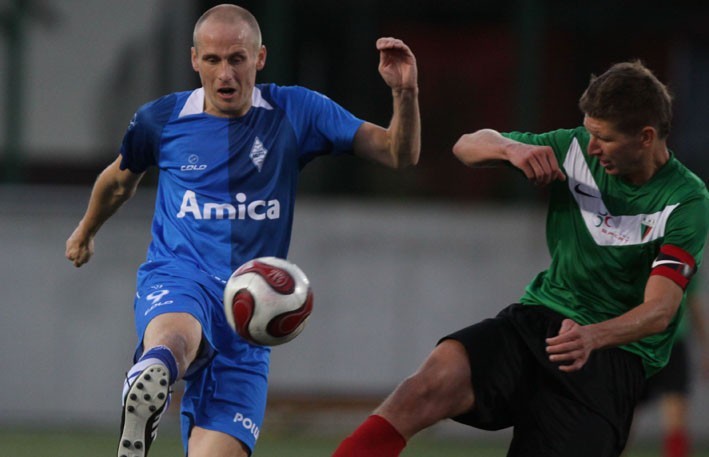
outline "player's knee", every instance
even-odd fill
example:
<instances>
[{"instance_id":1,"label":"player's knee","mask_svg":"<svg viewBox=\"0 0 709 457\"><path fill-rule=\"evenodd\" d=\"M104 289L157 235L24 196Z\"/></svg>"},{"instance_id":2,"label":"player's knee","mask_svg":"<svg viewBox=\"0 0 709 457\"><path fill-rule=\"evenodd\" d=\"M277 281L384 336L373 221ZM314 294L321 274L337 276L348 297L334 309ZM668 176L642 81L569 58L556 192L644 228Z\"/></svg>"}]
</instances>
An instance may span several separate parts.
<instances>
[{"instance_id":1,"label":"player's knee","mask_svg":"<svg viewBox=\"0 0 709 457\"><path fill-rule=\"evenodd\" d=\"M151 321L146 330L143 341L145 350L155 346L165 346L169 348L181 366L185 366L191 362L196 355L200 345L202 337L201 324L192 316L185 313L171 313L158 316Z\"/></svg>"},{"instance_id":2,"label":"player's knee","mask_svg":"<svg viewBox=\"0 0 709 457\"><path fill-rule=\"evenodd\" d=\"M443 409L447 413L456 411L460 409L466 410L472 407L473 398L469 364L465 350L456 342L444 342L435 349L417 372L405 380L399 387L411 400L420 406L427 405L434 405L438 409Z\"/></svg>"}]
</instances>

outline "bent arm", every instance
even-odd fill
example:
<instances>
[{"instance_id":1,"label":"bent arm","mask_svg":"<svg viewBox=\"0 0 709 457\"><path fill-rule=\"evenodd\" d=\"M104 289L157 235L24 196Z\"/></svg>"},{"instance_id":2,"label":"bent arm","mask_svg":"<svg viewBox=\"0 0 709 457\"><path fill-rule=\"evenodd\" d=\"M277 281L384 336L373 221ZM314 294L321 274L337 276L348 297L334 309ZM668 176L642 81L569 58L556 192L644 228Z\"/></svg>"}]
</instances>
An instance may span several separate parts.
<instances>
[{"instance_id":1,"label":"bent arm","mask_svg":"<svg viewBox=\"0 0 709 457\"><path fill-rule=\"evenodd\" d=\"M484 129L471 133L462 135L453 147L453 153L459 160L467 166L472 167L499 164L506 161L510 162L510 155L508 149L515 147L519 143L515 141L504 137L497 131L490 129Z\"/></svg>"},{"instance_id":2,"label":"bent arm","mask_svg":"<svg viewBox=\"0 0 709 457\"><path fill-rule=\"evenodd\" d=\"M124 203L134 195L138 184L143 175L120 169L121 158L120 156L100 173L93 187L87 208L84 215L71 235L67 240L65 255L68 260L72 261L75 266L79 267L88 261L93 254L93 239L100 228L118 209Z\"/></svg>"},{"instance_id":3,"label":"bent arm","mask_svg":"<svg viewBox=\"0 0 709 457\"><path fill-rule=\"evenodd\" d=\"M560 370L568 372L581 369L585 364L592 351L609 347L614 347L633 342L665 330L678 310L683 294L682 288L673 281L664 276L654 275L649 278L646 285L643 303L617 317L599 323L582 326L569 319L564 320L558 335L547 339L547 349L550 361L561 363Z\"/></svg>"},{"instance_id":4,"label":"bent arm","mask_svg":"<svg viewBox=\"0 0 709 457\"><path fill-rule=\"evenodd\" d=\"M644 300L641 304L620 316L597 324L593 324L589 326L593 332L593 337L596 342L595 349L618 346L632 342L665 330L678 310L683 294L682 288L667 277L656 275L650 277L646 285Z\"/></svg>"},{"instance_id":5,"label":"bent arm","mask_svg":"<svg viewBox=\"0 0 709 457\"><path fill-rule=\"evenodd\" d=\"M418 163L421 146L421 126L418 97L417 69L414 55L408 47L400 40L392 38L380 38L377 42L377 47L380 52L379 72L392 91L393 103L393 114L388 129L368 122L362 124L355 135L353 146L354 154L392 168L400 168Z\"/></svg>"},{"instance_id":6,"label":"bent arm","mask_svg":"<svg viewBox=\"0 0 709 457\"><path fill-rule=\"evenodd\" d=\"M559 167L558 162L551 147L545 146L525 144L503 136L497 131L490 129L483 129L472 133L462 135L453 148L454 155L467 166L472 167L495 165L506 162L521 170L530 181L537 185L545 185L555 180L565 181L566 177Z\"/></svg>"}]
</instances>

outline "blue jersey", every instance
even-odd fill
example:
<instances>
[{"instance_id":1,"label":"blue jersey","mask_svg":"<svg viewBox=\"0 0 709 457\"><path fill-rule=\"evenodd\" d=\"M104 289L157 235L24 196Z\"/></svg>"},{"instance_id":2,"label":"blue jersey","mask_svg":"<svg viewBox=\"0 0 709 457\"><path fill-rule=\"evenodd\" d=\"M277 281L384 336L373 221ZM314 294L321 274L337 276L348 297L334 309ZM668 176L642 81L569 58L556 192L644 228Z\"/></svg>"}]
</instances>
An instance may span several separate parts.
<instances>
[{"instance_id":1,"label":"blue jersey","mask_svg":"<svg viewBox=\"0 0 709 457\"><path fill-rule=\"evenodd\" d=\"M286 257L289 246L299 170L315 156L351 152L354 135L362 122L330 99L316 92L300 87L285 87L269 84L254 87L251 110L240 118L223 118L204 113L204 89L170 94L141 107L131 122L121 147L122 167L138 174L155 165L160 171L148 261L140 268L145 271L161 266L192 269L196 268L214 277L225 279L242 263L258 256Z\"/></svg>"}]
</instances>

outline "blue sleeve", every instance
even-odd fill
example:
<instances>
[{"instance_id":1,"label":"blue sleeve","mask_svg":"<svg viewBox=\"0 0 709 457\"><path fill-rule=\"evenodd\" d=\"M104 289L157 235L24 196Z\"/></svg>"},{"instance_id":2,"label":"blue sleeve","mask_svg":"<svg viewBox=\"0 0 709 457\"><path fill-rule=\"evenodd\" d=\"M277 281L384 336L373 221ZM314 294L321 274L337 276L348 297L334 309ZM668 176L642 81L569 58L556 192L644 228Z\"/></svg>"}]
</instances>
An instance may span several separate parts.
<instances>
[{"instance_id":1,"label":"blue sleeve","mask_svg":"<svg viewBox=\"0 0 709 457\"><path fill-rule=\"evenodd\" d=\"M164 126L170 118L176 103L175 94L166 96L142 106L135 114L128 127L123 139L120 151L122 158L120 168L123 170L128 169L135 173L142 173L149 167L158 164L160 140Z\"/></svg>"},{"instance_id":2,"label":"blue sleeve","mask_svg":"<svg viewBox=\"0 0 709 457\"><path fill-rule=\"evenodd\" d=\"M329 98L315 91L296 86L284 87L272 86L272 95L277 104L283 107L290 122L294 128L299 147L299 159L302 165L318 155L332 154L351 153L354 136L357 131L364 121L358 118Z\"/></svg>"}]
</instances>

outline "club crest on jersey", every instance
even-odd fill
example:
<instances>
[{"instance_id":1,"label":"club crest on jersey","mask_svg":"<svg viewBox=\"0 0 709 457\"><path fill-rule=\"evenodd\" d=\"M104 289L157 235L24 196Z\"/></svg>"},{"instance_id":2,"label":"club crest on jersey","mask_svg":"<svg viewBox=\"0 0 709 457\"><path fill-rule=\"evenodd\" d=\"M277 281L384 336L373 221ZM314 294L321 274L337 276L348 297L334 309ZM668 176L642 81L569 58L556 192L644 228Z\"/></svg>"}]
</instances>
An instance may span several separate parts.
<instances>
[{"instance_id":1,"label":"club crest on jersey","mask_svg":"<svg viewBox=\"0 0 709 457\"><path fill-rule=\"evenodd\" d=\"M644 241L647 238L656 224L656 219L655 215L643 215L641 222L641 237Z\"/></svg>"},{"instance_id":2,"label":"club crest on jersey","mask_svg":"<svg viewBox=\"0 0 709 457\"><path fill-rule=\"evenodd\" d=\"M255 165L259 172L261 171L265 158L268 153L268 150L264 146L261 140L257 137L256 137L252 146L251 151L249 156L253 164Z\"/></svg>"}]
</instances>

